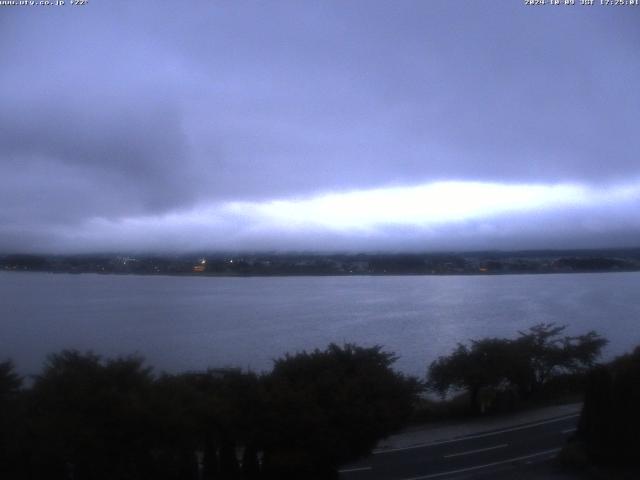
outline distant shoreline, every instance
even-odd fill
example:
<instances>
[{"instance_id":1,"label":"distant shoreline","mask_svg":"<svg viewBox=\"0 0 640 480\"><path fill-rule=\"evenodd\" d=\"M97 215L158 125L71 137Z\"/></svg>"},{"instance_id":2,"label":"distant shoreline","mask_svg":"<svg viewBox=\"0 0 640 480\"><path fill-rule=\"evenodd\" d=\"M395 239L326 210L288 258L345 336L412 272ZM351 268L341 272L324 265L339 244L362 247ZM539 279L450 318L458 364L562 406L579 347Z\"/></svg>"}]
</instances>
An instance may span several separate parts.
<instances>
[{"instance_id":1,"label":"distant shoreline","mask_svg":"<svg viewBox=\"0 0 640 480\"><path fill-rule=\"evenodd\" d=\"M628 273L635 273L640 272L640 268L625 270L556 271L485 272L470 273L329 273L267 274L252 274L216 273L147 273L125 272L94 272L90 271L82 272L39 270L0 270L0 272L15 273L45 273L55 275L74 275L123 276L152 277L218 278L279 278L302 277L447 277L456 276L483 277L517 275L556 275L589 274Z\"/></svg>"},{"instance_id":2,"label":"distant shoreline","mask_svg":"<svg viewBox=\"0 0 640 480\"><path fill-rule=\"evenodd\" d=\"M273 253L224 254L140 255L107 254L93 255L34 255L28 254L0 255L0 271L21 271L78 274L83 273L106 274L133 274L149 276L234 277L348 276L424 276L532 274L628 272L640 271L640 249L627 250L497 252L439 253L346 254L292 253L287 254Z\"/></svg>"}]
</instances>

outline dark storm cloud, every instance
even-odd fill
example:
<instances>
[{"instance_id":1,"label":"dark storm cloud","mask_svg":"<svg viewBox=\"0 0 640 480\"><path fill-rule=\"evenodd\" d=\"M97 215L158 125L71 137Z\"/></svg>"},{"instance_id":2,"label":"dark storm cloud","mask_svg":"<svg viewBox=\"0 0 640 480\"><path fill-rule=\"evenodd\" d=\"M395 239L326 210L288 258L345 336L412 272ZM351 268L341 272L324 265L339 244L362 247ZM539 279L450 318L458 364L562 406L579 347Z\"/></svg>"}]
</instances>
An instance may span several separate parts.
<instances>
[{"instance_id":1,"label":"dark storm cloud","mask_svg":"<svg viewBox=\"0 0 640 480\"><path fill-rule=\"evenodd\" d=\"M634 84L640 76L640 8L614 9L595 6L532 8L517 2L217 2L94 2L84 8L4 7L0 21L0 178L0 248L104 248L99 235L110 237L110 243L162 246L164 237L182 239L169 242L177 248L190 242L172 229L186 229L184 222L166 222L167 215L188 215L228 202L261 202L391 186L409 186L444 180L529 184L577 183L606 186L640 179L640 139L636 124L640 93ZM198 221L191 242L216 245L220 234L258 247L280 237L273 225L243 218L214 217ZM638 219L622 207L610 228L635 233ZM396 230L355 243L400 244L410 233ZM131 226L154 224L164 225L152 241ZM441 236L459 237L473 228L462 225L456 232L441 230ZM527 229L522 226L505 239L520 242ZM302 244L318 231L296 232ZM113 234L100 229L109 224Z\"/></svg>"}]
</instances>

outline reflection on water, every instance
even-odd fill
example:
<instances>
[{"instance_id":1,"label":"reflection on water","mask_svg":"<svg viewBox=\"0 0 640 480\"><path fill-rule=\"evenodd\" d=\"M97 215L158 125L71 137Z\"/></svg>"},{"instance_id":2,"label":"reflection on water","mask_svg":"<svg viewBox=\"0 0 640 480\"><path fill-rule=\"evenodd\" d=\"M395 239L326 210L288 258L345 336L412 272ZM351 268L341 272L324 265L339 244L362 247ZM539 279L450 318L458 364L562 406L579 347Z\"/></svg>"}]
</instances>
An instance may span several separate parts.
<instances>
[{"instance_id":1,"label":"reflection on water","mask_svg":"<svg viewBox=\"0 0 640 480\"><path fill-rule=\"evenodd\" d=\"M561 275L335 277L209 278L79 275L1 272L0 277L0 358L12 357L23 373L37 372L46 354L64 348L90 349L106 356L138 352L159 368L173 371L218 366L237 366L259 370L269 369L272 360L286 352L322 347L331 342L354 342L364 345L381 344L402 356L396 366L408 373L422 375L429 361L449 351L457 342L484 336L511 336L537 322L556 322L569 325L569 333L580 333L594 328L612 341L606 350L608 356L622 352L640 343L640 298L637 294L640 283L640 273L577 274Z\"/></svg>"}]
</instances>

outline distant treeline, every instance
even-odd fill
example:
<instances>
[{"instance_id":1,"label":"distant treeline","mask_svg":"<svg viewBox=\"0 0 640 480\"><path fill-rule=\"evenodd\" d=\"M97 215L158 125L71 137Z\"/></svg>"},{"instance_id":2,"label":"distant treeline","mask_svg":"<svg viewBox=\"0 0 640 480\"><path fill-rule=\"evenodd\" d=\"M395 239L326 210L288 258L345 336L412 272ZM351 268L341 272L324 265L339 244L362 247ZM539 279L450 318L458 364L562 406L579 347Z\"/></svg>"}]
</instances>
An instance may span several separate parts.
<instances>
[{"instance_id":1,"label":"distant treeline","mask_svg":"<svg viewBox=\"0 0 640 480\"><path fill-rule=\"evenodd\" d=\"M125 273L140 274L241 276L246 275L413 275L531 273L628 271L640 270L640 250L581 250L573 251L477 252L440 254L397 253L393 254L254 254L232 254L206 253L183 255L70 255L62 256L17 254L0 256L0 269L15 271L43 271L73 273Z\"/></svg>"}]
</instances>

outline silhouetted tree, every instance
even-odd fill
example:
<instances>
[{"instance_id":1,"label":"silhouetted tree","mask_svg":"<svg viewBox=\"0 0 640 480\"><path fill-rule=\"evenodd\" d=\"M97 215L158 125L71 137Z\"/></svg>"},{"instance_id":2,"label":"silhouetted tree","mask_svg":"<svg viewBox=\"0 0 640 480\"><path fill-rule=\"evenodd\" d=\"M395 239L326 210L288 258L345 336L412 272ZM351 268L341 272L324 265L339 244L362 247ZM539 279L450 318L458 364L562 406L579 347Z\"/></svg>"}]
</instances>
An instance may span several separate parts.
<instances>
[{"instance_id":1,"label":"silhouetted tree","mask_svg":"<svg viewBox=\"0 0 640 480\"><path fill-rule=\"evenodd\" d=\"M44 478L58 480L244 480L263 478L329 479L337 476L337 466L370 452L378 440L399 428L410 415L420 385L415 379L407 378L390 369L396 357L378 347L367 348L331 345L325 350L286 356L276 361L272 373L259 376L238 370L222 369L155 377L139 357L104 359L90 352L64 351L50 356L30 389L24 389L10 362L0 364L0 474L13 480Z\"/></svg>"},{"instance_id":2,"label":"silhouetted tree","mask_svg":"<svg viewBox=\"0 0 640 480\"><path fill-rule=\"evenodd\" d=\"M592 331L580 336L560 336L567 327L543 323L534 326L514 340L502 338L490 338L471 341L469 346L460 343L450 355L440 357L429 365L428 372L428 388L444 396L451 391L463 389L469 393L470 407L473 412L481 412L479 396L482 389L515 388L524 399L534 394L554 376L569 373L585 373L595 362L607 341Z\"/></svg>"},{"instance_id":3,"label":"silhouetted tree","mask_svg":"<svg viewBox=\"0 0 640 480\"><path fill-rule=\"evenodd\" d=\"M153 448L159 471L158 478L175 479L189 478L216 479L257 478L259 469L257 455L262 443L262 433L264 429L264 402L261 382L255 374L228 369L162 376L157 380L150 406L153 417L161 419L156 425Z\"/></svg>"},{"instance_id":4,"label":"silhouetted tree","mask_svg":"<svg viewBox=\"0 0 640 480\"><path fill-rule=\"evenodd\" d=\"M419 388L417 381L394 372L391 367L396 358L392 353L384 352L381 347L364 348L348 344L341 347L332 343L327 349L286 356L276 361L273 371L265 380L266 384L269 419L264 446L265 469L271 478L287 479L292 478L323 479L335 478L338 466L370 452L379 440L401 427L410 414Z\"/></svg>"},{"instance_id":5,"label":"silhouetted tree","mask_svg":"<svg viewBox=\"0 0 640 480\"><path fill-rule=\"evenodd\" d=\"M595 368L589 373L584 403L577 434L578 438L585 442L588 455L595 463L640 466L640 383L640 347L636 347L633 353L621 356L608 365Z\"/></svg>"},{"instance_id":6,"label":"silhouetted tree","mask_svg":"<svg viewBox=\"0 0 640 480\"><path fill-rule=\"evenodd\" d=\"M0 478L18 478L19 471L24 468L26 461L24 447L26 441L24 425L24 402L21 394L22 378L17 374L11 361L0 362Z\"/></svg>"},{"instance_id":7,"label":"silhouetted tree","mask_svg":"<svg viewBox=\"0 0 640 480\"><path fill-rule=\"evenodd\" d=\"M188 375L169 375L165 374L156 380L152 388L152 392L148 404L149 413L153 421L151 425L152 438L149 446L151 450L153 478L165 480L193 479L197 477L198 465L197 451L205 451L205 441L201 433L206 427L200 422L206 422L206 398L190 383Z\"/></svg>"},{"instance_id":8,"label":"silhouetted tree","mask_svg":"<svg viewBox=\"0 0 640 480\"><path fill-rule=\"evenodd\" d=\"M4 362L0 362L0 401L6 401L14 397L19 391L22 384L22 378L15 372L15 368L12 362L9 360Z\"/></svg>"},{"instance_id":9,"label":"silhouetted tree","mask_svg":"<svg viewBox=\"0 0 640 480\"><path fill-rule=\"evenodd\" d=\"M514 355L512 359L512 375L511 380L517 385L521 395L527 397L534 393L547 382L550 377L559 373L584 373L594 365L607 341L594 331L578 336L560 336L566 330L566 326L558 326L553 323L540 323L523 332L519 332L520 336L514 343Z\"/></svg>"},{"instance_id":10,"label":"silhouetted tree","mask_svg":"<svg viewBox=\"0 0 640 480\"><path fill-rule=\"evenodd\" d=\"M75 351L64 351L49 357L42 374L36 378L31 394L32 398L30 417L32 428L32 473L34 477L55 479L59 478L92 479L141 478L145 473L151 460L148 447L151 422L146 406L152 379L149 368L144 367L141 358L134 357L103 361L91 352L83 354Z\"/></svg>"},{"instance_id":11,"label":"silhouetted tree","mask_svg":"<svg viewBox=\"0 0 640 480\"><path fill-rule=\"evenodd\" d=\"M468 391L471 411L476 412L481 410L479 400L479 396L481 389L489 387L497 387L509 377L513 353L512 344L508 340L496 338L485 339L472 341L469 347L463 344L458 344L457 348L450 355L439 357L436 361L432 362L428 370L428 385L430 389L444 396L453 389L464 389Z\"/></svg>"}]
</instances>

